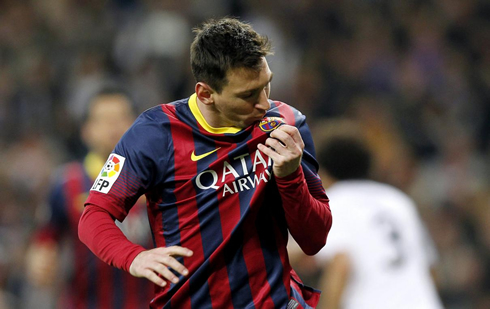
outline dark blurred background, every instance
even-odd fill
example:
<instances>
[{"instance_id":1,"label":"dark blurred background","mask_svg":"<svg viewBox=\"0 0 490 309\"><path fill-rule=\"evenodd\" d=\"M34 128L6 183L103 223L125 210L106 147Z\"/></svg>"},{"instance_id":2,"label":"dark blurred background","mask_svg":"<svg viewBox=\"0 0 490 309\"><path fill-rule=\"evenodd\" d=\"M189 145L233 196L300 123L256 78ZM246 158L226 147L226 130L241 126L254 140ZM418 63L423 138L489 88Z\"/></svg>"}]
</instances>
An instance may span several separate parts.
<instances>
[{"instance_id":1,"label":"dark blurred background","mask_svg":"<svg viewBox=\"0 0 490 309\"><path fill-rule=\"evenodd\" d=\"M258 32L268 35L275 47L275 54L268 61L274 74L271 97L294 105L305 114L314 134L316 125L337 117L350 117L363 126L376 153L376 178L397 186L414 198L438 249L437 282L440 294L447 308L490 308L490 1L482 0L266 0L170 0L162 1L140 0L1 0L0 5L0 308L24 308L27 287L24 263L26 247L33 230L45 215L46 195L56 167L69 160L81 158L86 151L78 136L79 124L89 97L106 81L119 82L134 97L139 112L156 105L192 95L195 83L190 72L189 46L193 36L191 29L206 19L228 15L250 22Z\"/></svg>"}]
</instances>

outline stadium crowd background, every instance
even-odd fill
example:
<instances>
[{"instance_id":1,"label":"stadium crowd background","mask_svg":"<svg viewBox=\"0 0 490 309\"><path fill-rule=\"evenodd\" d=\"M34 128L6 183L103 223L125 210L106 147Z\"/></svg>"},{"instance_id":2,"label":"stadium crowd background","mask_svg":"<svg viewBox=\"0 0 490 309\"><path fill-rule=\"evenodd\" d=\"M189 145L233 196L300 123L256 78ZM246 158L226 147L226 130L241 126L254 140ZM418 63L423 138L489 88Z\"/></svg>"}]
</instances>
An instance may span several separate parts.
<instances>
[{"instance_id":1,"label":"stadium crowd background","mask_svg":"<svg viewBox=\"0 0 490 309\"><path fill-rule=\"evenodd\" d=\"M305 113L315 135L315 124L337 117L349 117L361 123L376 154L376 178L399 187L414 198L439 252L439 262L436 269L438 289L447 308L490 308L490 96L490 2L483 0L293 0L287 1L199 0L101 0L2 0L0 8L0 308L22 308L27 282L24 265L27 244L37 223L43 218L48 187L57 167L68 160L81 157L85 151L78 137L78 125L89 97L107 80L118 81L133 95L139 112L151 106L186 97L193 92L194 81L190 72L188 48L193 36L191 28L207 18L229 15L251 22L259 33L267 34L275 47L276 55L269 59L274 76L272 98L288 102ZM319 269L301 269L308 278L308 271L315 273Z\"/></svg>"}]
</instances>

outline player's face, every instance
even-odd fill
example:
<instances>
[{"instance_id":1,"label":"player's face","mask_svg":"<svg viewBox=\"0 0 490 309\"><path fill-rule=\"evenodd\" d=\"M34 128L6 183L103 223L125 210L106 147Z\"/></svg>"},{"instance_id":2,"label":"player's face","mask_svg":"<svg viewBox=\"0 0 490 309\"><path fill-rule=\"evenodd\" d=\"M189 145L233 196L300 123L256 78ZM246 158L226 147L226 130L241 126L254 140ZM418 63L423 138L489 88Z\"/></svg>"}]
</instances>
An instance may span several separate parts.
<instances>
[{"instance_id":1,"label":"player's face","mask_svg":"<svg viewBox=\"0 0 490 309\"><path fill-rule=\"evenodd\" d=\"M244 128L261 119L270 107L268 99L270 94L270 82L272 79L272 73L265 58L263 58L262 67L259 73L253 70L241 68L230 70L227 75L228 82L220 94L213 93L214 105L218 112L222 126L230 126Z\"/></svg>"},{"instance_id":2,"label":"player's face","mask_svg":"<svg viewBox=\"0 0 490 309\"><path fill-rule=\"evenodd\" d=\"M91 105L87 121L84 126L83 131L83 138L89 149L103 156L108 156L124 133L130 126L134 120L134 116L129 101L124 95L105 95L95 98Z\"/></svg>"}]
</instances>

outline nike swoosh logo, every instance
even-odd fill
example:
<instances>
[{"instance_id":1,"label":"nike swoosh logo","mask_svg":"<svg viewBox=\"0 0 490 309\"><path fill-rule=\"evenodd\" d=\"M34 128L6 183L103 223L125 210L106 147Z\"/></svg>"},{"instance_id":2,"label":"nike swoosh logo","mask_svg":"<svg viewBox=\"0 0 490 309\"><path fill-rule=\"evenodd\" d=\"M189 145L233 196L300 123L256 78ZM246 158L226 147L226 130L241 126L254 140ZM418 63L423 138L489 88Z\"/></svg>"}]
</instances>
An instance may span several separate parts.
<instances>
[{"instance_id":1,"label":"nike swoosh logo","mask_svg":"<svg viewBox=\"0 0 490 309\"><path fill-rule=\"evenodd\" d=\"M195 155L194 150L191 155L191 159L192 161L196 161L200 160L209 155L215 152L221 148L221 147L218 148L203 154L199 155Z\"/></svg>"}]
</instances>

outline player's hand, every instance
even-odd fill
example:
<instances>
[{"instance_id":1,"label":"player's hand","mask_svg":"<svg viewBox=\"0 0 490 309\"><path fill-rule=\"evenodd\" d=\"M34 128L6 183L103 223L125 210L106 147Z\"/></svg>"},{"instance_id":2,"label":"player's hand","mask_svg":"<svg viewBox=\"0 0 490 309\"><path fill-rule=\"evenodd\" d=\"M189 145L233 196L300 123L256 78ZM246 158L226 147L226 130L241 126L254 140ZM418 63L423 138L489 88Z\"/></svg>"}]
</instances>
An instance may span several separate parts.
<instances>
[{"instance_id":1,"label":"player's hand","mask_svg":"<svg viewBox=\"0 0 490 309\"><path fill-rule=\"evenodd\" d=\"M129 270L130 274L136 277L143 277L162 287L166 286L168 281L176 283L180 280L173 273L168 269L171 268L181 275L186 276L189 272L181 263L174 258L179 256L188 257L192 256L193 252L189 249L178 246L173 246L171 247L162 247L144 251L138 254L132 263Z\"/></svg>"},{"instance_id":2,"label":"player's hand","mask_svg":"<svg viewBox=\"0 0 490 309\"><path fill-rule=\"evenodd\" d=\"M273 171L275 176L280 177L284 177L289 175L298 169L299 165L300 165L303 152L305 146L299 131L296 127L288 125L282 125L272 132L265 142L265 145L261 144L258 144L258 149L270 157L273 161Z\"/></svg>"}]
</instances>

